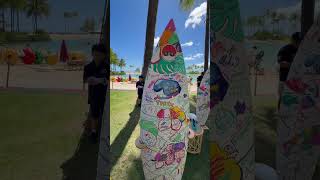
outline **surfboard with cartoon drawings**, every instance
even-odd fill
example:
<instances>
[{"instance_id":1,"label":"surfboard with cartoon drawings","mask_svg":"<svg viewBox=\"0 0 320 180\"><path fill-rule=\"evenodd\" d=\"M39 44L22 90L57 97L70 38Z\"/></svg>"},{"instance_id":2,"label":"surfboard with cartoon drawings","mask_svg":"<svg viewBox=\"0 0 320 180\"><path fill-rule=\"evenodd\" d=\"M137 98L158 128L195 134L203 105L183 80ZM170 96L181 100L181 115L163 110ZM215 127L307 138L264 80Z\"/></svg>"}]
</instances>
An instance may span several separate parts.
<instances>
[{"instance_id":1,"label":"surfboard with cartoon drawings","mask_svg":"<svg viewBox=\"0 0 320 180\"><path fill-rule=\"evenodd\" d=\"M320 90L320 20L319 16L317 20L310 29L301 43L296 56L291 66L287 81L285 83L284 89L281 95L280 110L280 119L278 122L277 163L277 170L281 179L300 180L300 179L311 180L318 160L320 156Z\"/></svg>"},{"instance_id":2,"label":"surfboard with cartoon drawings","mask_svg":"<svg viewBox=\"0 0 320 180\"><path fill-rule=\"evenodd\" d=\"M189 109L188 81L182 51L176 31L174 22L171 19L161 37L159 43L151 60L146 79L145 84L140 116L140 137L135 143L141 150L141 155L145 179L152 179L181 180L183 173L187 154L186 150L188 145L189 117L188 119Z\"/></svg>"},{"instance_id":3,"label":"surfboard with cartoon drawings","mask_svg":"<svg viewBox=\"0 0 320 180\"><path fill-rule=\"evenodd\" d=\"M244 45L244 35L241 22L239 3L238 0L216 0L214 1L208 1L210 8L209 14L210 26L210 44L211 52L210 75L210 85L211 107L209 123L211 168L210 179L223 180L254 180L255 176L255 160L254 137L254 125L252 119L252 107L249 74L248 63L249 59Z\"/></svg>"},{"instance_id":4,"label":"surfboard with cartoon drawings","mask_svg":"<svg viewBox=\"0 0 320 180\"><path fill-rule=\"evenodd\" d=\"M208 69L205 73L199 87L197 91L197 101L196 112L198 123L202 126L204 126L206 123L210 110L210 69Z\"/></svg>"}]
</instances>

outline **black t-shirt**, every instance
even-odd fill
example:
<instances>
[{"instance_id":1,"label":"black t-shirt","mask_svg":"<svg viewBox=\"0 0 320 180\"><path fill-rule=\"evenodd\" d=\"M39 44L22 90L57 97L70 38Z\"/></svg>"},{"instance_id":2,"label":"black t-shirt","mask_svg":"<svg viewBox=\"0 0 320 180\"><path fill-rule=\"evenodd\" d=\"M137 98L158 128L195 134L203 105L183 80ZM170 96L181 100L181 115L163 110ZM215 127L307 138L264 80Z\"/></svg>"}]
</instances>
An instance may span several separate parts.
<instances>
[{"instance_id":1,"label":"black t-shirt","mask_svg":"<svg viewBox=\"0 0 320 180\"><path fill-rule=\"evenodd\" d=\"M197 77L197 87L200 87L201 82L203 78L203 76L201 75Z\"/></svg>"},{"instance_id":2,"label":"black t-shirt","mask_svg":"<svg viewBox=\"0 0 320 180\"><path fill-rule=\"evenodd\" d=\"M278 63L283 62L287 62L291 64L293 61L298 49L293 45L289 44L281 48L279 52L278 53ZM286 81L290 68L281 68L280 66L280 71L279 78L280 76L280 81Z\"/></svg>"},{"instance_id":3,"label":"black t-shirt","mask_svg":"<svg viewBox=\"0 0 320 180\"><path fill-rule=\"evenodd\" d=\"M139 81L136 83L136 87L138 90L138 94L143 94L144 82L143 81Z\"/></svg>"},{"instance_id":4,"label":"black t-shirt","mask_svg":"<svg viewBox=\"0 0 320 180\"><path fill-rule=\"evenodd\" d=\"M84 67L83 79L85 83L89 77L104 78L107 82L108 73L108 69L106 63L100 64L98 67L94 61L92 61ZM95 102L100 101L104 101L105 99L107 89L107 85L105 82L104 84L90 85L88 87L88 102L89 104L94 101Z\"/></svg>"}]
</instances>

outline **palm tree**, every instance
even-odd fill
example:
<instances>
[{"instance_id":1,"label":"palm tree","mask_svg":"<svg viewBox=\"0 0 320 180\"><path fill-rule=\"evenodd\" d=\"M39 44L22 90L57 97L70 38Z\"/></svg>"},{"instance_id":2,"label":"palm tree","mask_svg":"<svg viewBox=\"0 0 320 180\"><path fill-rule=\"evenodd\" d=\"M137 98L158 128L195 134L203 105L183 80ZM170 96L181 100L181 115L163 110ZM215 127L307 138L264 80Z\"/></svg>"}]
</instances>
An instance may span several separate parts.
<instances>
[{"instance_id":1,"label":"palm tree","mask_svg":"<svg viewBox=\"0 0 320 180\"><path fill-rule=\"evenodd\" d=\"M65 26L65 33L67 33L67 28L68 30L67 25L67 19L70 19L78 16L79 15L77 11L69 12L65 11L67 12L64 12Z\"/></svg>"},{"instance_id":2,"label":"palm tree","mask_svg":"<svg viewBox=\"0 0 320 180\"><path fill-rule=\"evenodd\" d=\"M315 2L315 0L302 0L301 9L301 31L303 35L304 36L312 25L314 20Z\"/></svg>"},{"instance_id":3,"label":"palm tree","mask_svg":"<svg viewBox=\"0 0 320 180\"><path fill-rule=\"evenodd\" d=\"M6 25L5 18L5 8L7 7L8 3L8 1L6 0L0 0L0 23L1 27L0 28L0 32L5 32L5 26L6 28L5 23Z\"/></svg>"},{"instance_id":4,"label":"palm tree","mask_svg":"<svg viewBox=\"0 0 320 180\"><path fill-rule=\"evenodd\" d=\"M118 66L120 67L120 71L122 71L122 68L126 66L126 63L124 59L120 59Z\"/></svg>"},{"instance_id":5,"label":"palm tree","mask_svg":"<svg viewBox=\"0 0 320 180\"><path fill-rule=\"evenodd\" d=\"M280 27L279 27L281 23L283 26L283 22L284 22L289 18L283 13L279 13L278 16L279 21L278 28L279 33L280 31Z\"/></svg>"},{"instance_id":6,"label":"palm tree","mask_svg":"<svg viewBox=\"0 0 320 180\"><path fill-rule=\"evenodd\" d=\"M25 10L26 4L27 3L26 0L14 0L16 1L14 5L16 13L16 29L17 27L16 31L19 32L20 32L20 12Z\"/></svg>"},{"instance_id":7,"label":"palm tree","mask_svg":"<svg viewBox=\"0 0 320 180\"><path fill-rule=\"evenodd\" d=\"M291 23L295 30L297 30L297 26L300 20L300 17L298 13L292 13L291 15L290 13L289 20L290 24Z\"/></svg>"},{"instance_id":8,"label":"palm tree","mask_svg":"<svg viewBox=\"0 0 320 180\"><path fill-rule=\"evenodd\" d=\"M273 11L273 13L272 11L270 16L271 18L271 22L273 26L272 27L272 32L274 33L275 30L273 29L275 29L274 26L274 25L278 23L278 20L277 16L278 16L277 12Z\"/></svg>"},{"instance_id":9,"label":"palm tree","mask_svg":"<svg viewBox=\"0 0 320 180\"><path fill-rule=\"evenodd\" d=\"M144 56L144 60L142 72L142 75L146 76L147 72L152 56L154 44L154 40L156 24L157 15L159 0L149 0L148 14L147 19L146 36L145 47Z\"/></svg>"},{"instance_id":10,"label":"palm tree","mask_svg":"<svg viewBox=\"0 0 320 180\"><path fill-rule=\"evenodd\" d=\"M50 10L49 7L48 0L27 0L26 8L27 16L28 17L32 17L33 19L33 29L36 34L38 30L38 18L44 17L48 17L49 15Z\"/></svg>"}]
</instances>

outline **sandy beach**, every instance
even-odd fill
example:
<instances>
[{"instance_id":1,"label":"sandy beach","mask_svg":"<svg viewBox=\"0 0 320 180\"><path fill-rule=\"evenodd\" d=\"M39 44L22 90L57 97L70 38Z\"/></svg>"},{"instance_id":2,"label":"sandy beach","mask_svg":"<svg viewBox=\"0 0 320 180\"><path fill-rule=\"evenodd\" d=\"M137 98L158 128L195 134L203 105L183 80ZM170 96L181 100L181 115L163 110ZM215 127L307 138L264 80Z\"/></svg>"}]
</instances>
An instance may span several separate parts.
<instances>
[{"instance_id":1,"label":"sandy beach","mask_svg":"<svg viewBox=\"0 0 320 180\"><path fill-rule=\"evenodd\" d=\"M58 89L75 90L82 90L82 70L76 71L70 71L66 70L66 65L60 64L52 66L48 65L30 65L18 64L11 67L10 77L9 82L9 87L32 88ZM271 71L266 71L264 76L258 76L257 91L257 95L276 95L278 86L278 76L275 72ZM133 82L110 82L110 89L115 90L136 90L135 83ZM6 82L7 66L1 63L0 68L0 87L5 87ZM195 83L189 86L190 93L195 93L197 88ZM251 76L251 88L252 94L254 91L254 76Z\"/></svg>"}]
</instances>

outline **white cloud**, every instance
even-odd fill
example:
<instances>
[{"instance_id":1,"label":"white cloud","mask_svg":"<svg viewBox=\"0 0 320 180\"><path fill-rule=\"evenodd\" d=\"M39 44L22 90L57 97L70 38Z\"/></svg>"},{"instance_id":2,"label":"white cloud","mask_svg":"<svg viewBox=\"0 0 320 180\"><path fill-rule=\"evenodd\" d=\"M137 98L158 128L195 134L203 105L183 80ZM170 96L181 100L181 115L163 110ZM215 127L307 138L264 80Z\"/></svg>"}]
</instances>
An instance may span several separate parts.
<instances>
[{"instance_id":1,"label":"white cloud","mask_svg":"<svg viewBox=\"0 0 320 180\"><path fill-rule=\"evenodd\" d=\"M159 35L158 37L154 38L154 47L156 47L160 39Z\"/></svg>"},{"instance_id":2,"label":"white cloud","mask_svg":"<svg viewBox=\"0 0 320 180\"><path fill-rule=\"evenodd\" d=\"M204 56L203 55L202 53L197 53L197 54L185 57L184 59L187 61L195 60Z\"/></svg>"},{"instance_id":3,"label":"white cloud","mask_svg":"<svg viewBox=\"0 0 320 180\"><path fill-rule=\"evenodd\" d=\"M202 3L199 7L197 7L190 13L188 18L185 23L185 28L188 28L190 24L191 25L193 29L194 28L201 23L202 19L202 17L206 15L207 6L207 2Z\"/></svg>"},{"instance_id":4,"label":"white cloud","mask_svg":"<svg viewBox=\"0 0 320 180\"><path fill-rule=\"evenodd\" d=\"M198 63L200 64L195 64L198 66L204 66L204 63Z\"/></svg>"},{"instance_id":5,"label":"white cloud","mask_svg":"<svg viewBox=\"0 0 320 180\"><path fill-rule=\"evenodd\" d=\"M188 47L193 46L193 42L191 41L189 42L187 42L181 45L183 47Z\"/></svg>"}]
</instances>

